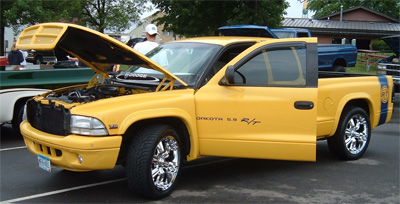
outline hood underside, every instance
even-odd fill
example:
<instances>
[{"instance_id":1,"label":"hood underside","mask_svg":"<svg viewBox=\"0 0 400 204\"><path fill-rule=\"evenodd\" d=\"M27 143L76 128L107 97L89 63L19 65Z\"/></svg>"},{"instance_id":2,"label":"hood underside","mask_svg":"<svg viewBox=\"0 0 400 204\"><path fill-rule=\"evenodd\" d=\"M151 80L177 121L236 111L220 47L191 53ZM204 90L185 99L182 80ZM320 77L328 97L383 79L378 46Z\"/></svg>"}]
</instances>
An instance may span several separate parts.
<instances>
[{"instance_id":1,"label":"hood underside","mask_svg":"<svg viewBox=\"0 0 400 204\"><path fill-rule=\"evenodd\" d=\"M167 78L174 79L185 85L187 84L168 71L145 56L123 43L102 33L93 30L79 25L62 23L45 23L32 26L23 31L17 41L17 48L25 50L31 49L40 50L52 50L56 48L61 48L77 58L103 76L107 76L107 68L110 66L119 64L132 65L153 69L162 72Z\"/></svg>"},{"instance_id":2,"label":"hood underside","mask_svg":"<svg viewBox=\"0 0 400 204\"><path fill-rule=\"evenodd\" d=\"M400 47L400 35L394 35L396 36L391 36L380 38L385 41L385 42L392 50L397 56L399 55Z\"/></svg>"}]
</instances>

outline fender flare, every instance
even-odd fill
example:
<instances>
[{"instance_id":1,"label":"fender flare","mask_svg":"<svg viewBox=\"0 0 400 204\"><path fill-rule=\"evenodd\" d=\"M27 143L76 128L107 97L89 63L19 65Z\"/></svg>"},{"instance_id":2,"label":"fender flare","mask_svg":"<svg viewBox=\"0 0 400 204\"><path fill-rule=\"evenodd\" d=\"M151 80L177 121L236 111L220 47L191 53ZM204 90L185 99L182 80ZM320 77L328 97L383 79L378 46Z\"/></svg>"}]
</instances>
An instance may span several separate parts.
<instances>
[{"instance_id":1,"label":"fender flare","mask_svg":"<svg viewBox=\"0 0 400 204\"><path fill-rule=\"evenodd\" d=\"M193 160L197 158L199 154L197 127L195 119L187 112L181 109L175 108L159 108L157 109L153 109L137 111L130 114L123 120L118 131L118 134L122 135L134 124L141 121L162 118L172 118L170 117L176 118L182 121L185 125L188 131L189 135L188 141L190 146L190 150L187 159L188 161Z\"/></svg>"},{"instance_id":2,"label":"fender flare","mask_svg":"<svg viewBox=\"0 0 400 204\"><path fill-rule=\"evenodd\" d=\"M369 114L370 119L371 123L371 128L374 129L376 121L376 119L374 113L376 109L376 108L372 102L373 101L371 96L366 93L360 92L356 92L358 93L352 93L347 95L343 97L338 106L336 112L333 127L331 133L328 135L334 135L338 127L339 122L343 112L346 106L352 102L350 101L355 101L359 100L364 101L367 105L368 110L366 110Z\"/></svg>"}]
</instances>

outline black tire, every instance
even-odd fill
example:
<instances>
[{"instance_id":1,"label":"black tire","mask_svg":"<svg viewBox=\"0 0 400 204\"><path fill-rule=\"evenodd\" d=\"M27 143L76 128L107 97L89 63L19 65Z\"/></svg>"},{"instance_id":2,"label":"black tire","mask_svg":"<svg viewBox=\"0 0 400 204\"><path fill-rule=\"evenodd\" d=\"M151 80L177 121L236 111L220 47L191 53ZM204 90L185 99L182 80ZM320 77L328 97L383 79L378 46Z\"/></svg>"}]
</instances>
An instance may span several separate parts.
<instances>
[{"instance_id":1,"label":"black tire","mask_svg":"<svg viewBox=\"0 0 400 204\"><path fill-rule=\"evenodd\" d=\"M346 160L355 160L361 158L367 149L371 138L371 128L369 116L365 110L361 108L352 106L345 109L340 119L338 127L334 136L328 138L328 146L331 153L341 159Z\"/></svg>"},{"instance_id":2,"label":"black tire","mask_svg":"<svg viewBox=\"0 0 400 204\"><path fill-rule=\"evenodd\" d=\"M137 133L132 140L127 153L126 164L126 174L128 183L133 192L147 198L154 199L159 199L168 196L173 190L178 179L181 168L181 142L177 134L173 128L167 125L160 125L162 124L148 126Z\"/></svg>"},{"instance_id":3,"label":"black tire","mask_svg":"<svg viewBox=\"0 0 400 204\"><path fill-rule=\"evenodd\" d=\"M14 132L17 137L22 137L22 135L20 131L20 124L23 120L23 116L25 101L18 101L15 105L14 109L13 118L11 122Z\"/></svg>"},{"instance_id":4,"label":"black tire","mask_svg":"<svg viewBox=\"0 0 400 204\"><path fill-rule=\"evenodd\" d=\"M38 57L35 59L35 63L34 64L38 65L42 64L42 57Z\"/></svg>"},{"instance_id":5,"label":"black tire","mask_svg":"<svg viewBox=\"0 0 400 204\"><path fill-rule=\"evenodd\" d=\"M333 65L333 71L336 72L346 72L345 68L344 67L339 65L335 65L334 67Z\"/></svg>"}]
</instances>

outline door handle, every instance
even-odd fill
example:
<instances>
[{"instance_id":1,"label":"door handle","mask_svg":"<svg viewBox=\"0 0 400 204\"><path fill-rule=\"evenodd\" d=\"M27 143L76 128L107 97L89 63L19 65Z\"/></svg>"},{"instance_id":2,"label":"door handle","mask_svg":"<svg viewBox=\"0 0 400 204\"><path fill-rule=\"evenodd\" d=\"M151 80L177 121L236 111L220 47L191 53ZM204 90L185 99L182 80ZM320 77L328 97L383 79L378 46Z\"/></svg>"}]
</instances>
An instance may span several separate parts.
<instances>
[{"instance_id":1,"label":"door handle","mask_svg":"<svg viewBox=\"0 0 400 204\"><path fill-rule=\"evenodd\" d=\"M294 103L294 107L297 109L304 110L309 110L314 108L314 103L311 101L297 101Z\"/></svg>"}]
</instances>

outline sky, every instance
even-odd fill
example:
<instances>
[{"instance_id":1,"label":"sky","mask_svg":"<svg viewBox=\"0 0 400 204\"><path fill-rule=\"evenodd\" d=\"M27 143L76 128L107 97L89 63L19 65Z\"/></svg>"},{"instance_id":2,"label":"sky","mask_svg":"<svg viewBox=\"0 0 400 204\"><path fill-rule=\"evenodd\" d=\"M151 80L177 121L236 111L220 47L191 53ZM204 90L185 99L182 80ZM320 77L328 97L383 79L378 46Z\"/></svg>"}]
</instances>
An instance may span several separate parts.
<instances>
[{"instance_id":1,"label":"sky","mask_svg":"<svg viewBox=\"0 0 400 204\"><path fill-rule=\"evenodd\" d=\"M285 17L300 18L302 18L302 14L303 4L302 2L301 4L299 0L287 0L285 1L289 2L290 6L286 9L287 15L285 15ZM311 18L313 14L309 10L308 14L308 18Z\"/></svg>"}]
</instances>

